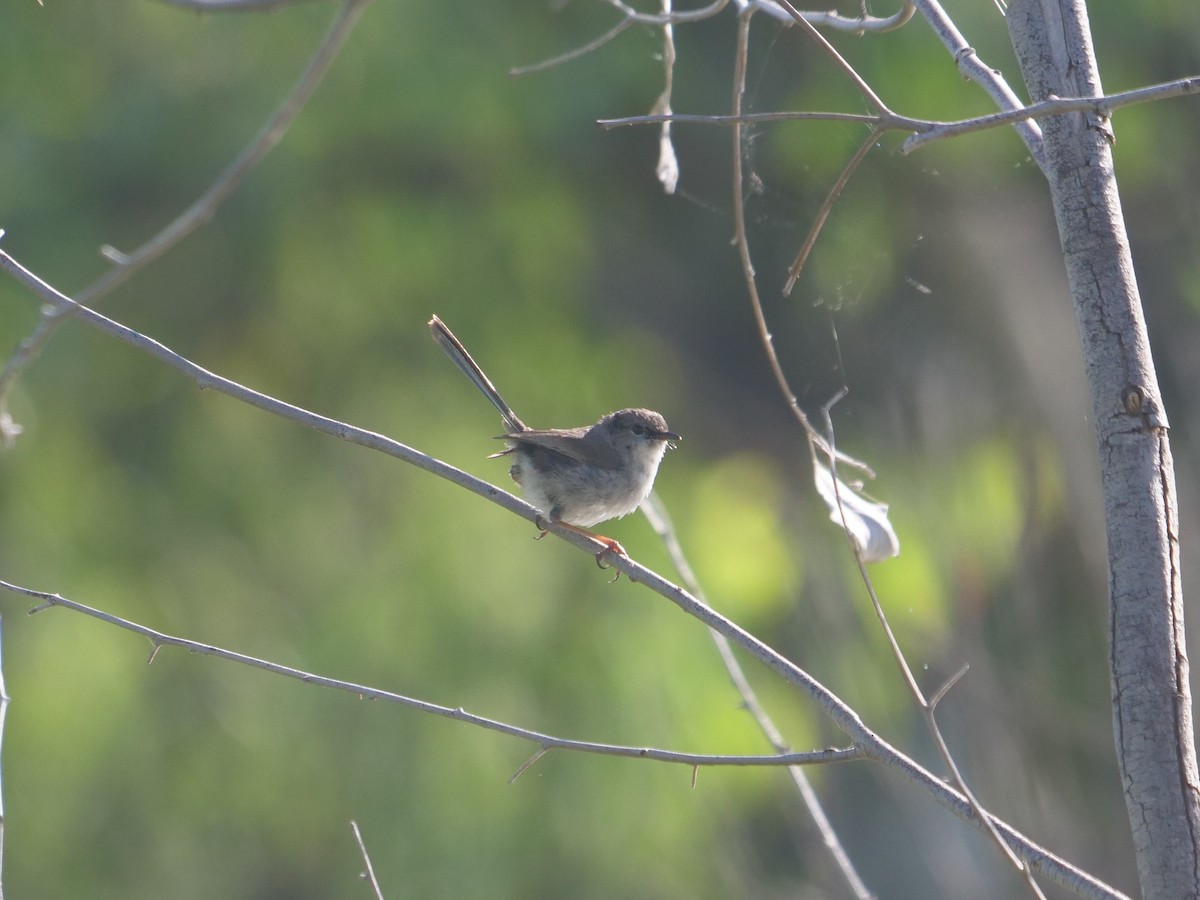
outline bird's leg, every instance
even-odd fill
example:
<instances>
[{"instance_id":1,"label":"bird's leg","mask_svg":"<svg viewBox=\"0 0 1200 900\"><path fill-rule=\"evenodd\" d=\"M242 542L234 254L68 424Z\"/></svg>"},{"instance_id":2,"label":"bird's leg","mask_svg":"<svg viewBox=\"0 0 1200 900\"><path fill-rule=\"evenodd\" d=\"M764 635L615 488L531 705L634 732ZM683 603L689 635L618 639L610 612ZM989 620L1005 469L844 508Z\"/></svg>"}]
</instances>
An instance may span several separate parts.
<instances>
[{"instance_id":1,"label":"bird's leg","mask_svg":"<svg viewBox=\"0 0 1200 900\"><path fill-rule=\"evenodd\" d=\"M628 555L620 543L614 539L591 531L567 522L559 518L552 513L550 517L552 523L604 545L604 549L598 552L595 558L598 566L603 569L609 568L603 561L605 557L611 554L628 557ZM535 519L535 525L542 531L536 539L541 540L548 532L540 516Z\"/></svg>"}]
</instances>

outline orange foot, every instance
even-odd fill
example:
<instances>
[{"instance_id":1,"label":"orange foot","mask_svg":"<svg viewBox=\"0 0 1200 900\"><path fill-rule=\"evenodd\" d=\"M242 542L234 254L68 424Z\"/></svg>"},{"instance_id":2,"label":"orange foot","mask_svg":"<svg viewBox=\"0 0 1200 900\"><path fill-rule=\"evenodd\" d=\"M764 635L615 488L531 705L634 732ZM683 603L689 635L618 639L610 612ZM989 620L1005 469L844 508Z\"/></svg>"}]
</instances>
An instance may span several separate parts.
<instances>
[{"instance_id":1,"label":"orange foot","mask_svg":"<svg viewBox=\"0 0 1200 900\"><path fill-rule=\"evenodd\" d=\"M611 567L605 564L605 559L611 555L628 556L621 544L616 540L564 521L560 519L552 517L551 521L556 525L581 535L603 545L602 549L595 555L597 566L603 570ZM548 532L544 527L542 520L539 516L535 521L535 524L541 531L536 540L543 539ZM617 577L621 574L618 570Z\"/></svg>"}]
</instances>

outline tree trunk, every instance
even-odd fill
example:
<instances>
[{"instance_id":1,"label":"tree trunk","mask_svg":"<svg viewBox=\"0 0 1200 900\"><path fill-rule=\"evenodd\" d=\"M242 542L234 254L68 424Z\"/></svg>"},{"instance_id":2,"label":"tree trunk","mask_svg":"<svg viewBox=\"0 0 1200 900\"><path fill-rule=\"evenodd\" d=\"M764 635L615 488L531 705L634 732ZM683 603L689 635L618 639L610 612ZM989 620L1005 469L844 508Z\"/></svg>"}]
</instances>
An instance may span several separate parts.
<instances>
[{"instance_id":1,"label":"tree trunk","mask_svg":"<svg viewBox=\"0 0 1200 900\"><path fill-rule=\"evenodd\" d=\"M1108 120L1093 114L1069 114L1043 120L1045 164L1086 364L1101 463L1108 549L1110 604L1110 657L1115 740L1144 898L1200 897L1200 803L1185 645L1175 481L1167 428L1132 265L1113 168ZM1102 94L1084 0L1013 0L1008 11L1009 31L1032 100Z\"/></svg>"}]
</instances>

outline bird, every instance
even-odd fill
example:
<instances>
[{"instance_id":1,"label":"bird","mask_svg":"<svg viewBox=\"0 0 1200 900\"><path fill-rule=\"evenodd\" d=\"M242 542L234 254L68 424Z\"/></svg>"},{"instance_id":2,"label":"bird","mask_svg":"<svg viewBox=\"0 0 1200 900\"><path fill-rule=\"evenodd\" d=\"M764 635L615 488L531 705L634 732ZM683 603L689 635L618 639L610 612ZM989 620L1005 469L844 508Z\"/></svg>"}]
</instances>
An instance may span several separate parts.
<instances>
[{"instance_id":1,"label":"bird","mask_svg":"<svg viewBox=\"0 0 1200 900\"><path fill-rule=\"evenodd\" d=\"M628 555L618 541L589 530L593 526L635 511L650 492L666 450L682 439L658 412L642 408L627 408L608 413L591 426L542 430L529 428L511 408L451 330L435 314L428 324L435 341L499 412L506 432L498 437L506 442L505 449L488 457L512 457L510 475L520 487L524 498L552 523L596 541L605 547L596 556L599 565L606 554Z\"/></svg>"}]
</instances>

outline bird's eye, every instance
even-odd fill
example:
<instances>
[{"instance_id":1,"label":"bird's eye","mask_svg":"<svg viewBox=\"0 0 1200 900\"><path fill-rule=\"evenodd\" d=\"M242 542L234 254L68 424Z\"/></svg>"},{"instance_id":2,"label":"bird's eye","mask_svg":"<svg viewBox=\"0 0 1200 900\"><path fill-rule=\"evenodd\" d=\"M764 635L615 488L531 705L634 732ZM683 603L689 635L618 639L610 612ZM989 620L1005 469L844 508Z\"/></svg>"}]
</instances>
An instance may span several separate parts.
<instances>
[{"instance_id":1,"label":"bird's eye","mask_svg":"<svg viewBox=\"0 0 1200 900\"><path fill-rule=\"evenodd\" d=\"M647 430L645 426L640 423L638 423L633 425L631 429L634 434L638 436L642 436L646 434Z\"/></svg>"}]
</instances>

